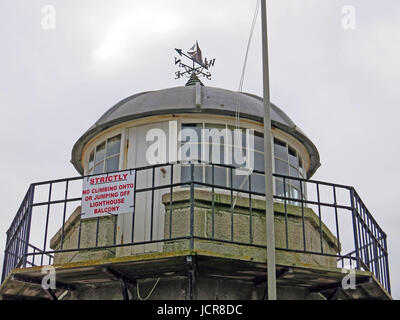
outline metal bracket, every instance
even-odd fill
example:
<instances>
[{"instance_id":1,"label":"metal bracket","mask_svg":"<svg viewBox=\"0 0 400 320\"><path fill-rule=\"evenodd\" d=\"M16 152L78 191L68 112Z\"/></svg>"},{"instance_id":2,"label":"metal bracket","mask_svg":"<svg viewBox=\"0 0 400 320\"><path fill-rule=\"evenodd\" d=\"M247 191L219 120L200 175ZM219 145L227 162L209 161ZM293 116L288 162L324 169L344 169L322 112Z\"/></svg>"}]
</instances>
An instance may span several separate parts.
<instances>
[{"instance_id":1,"label":"metal bracket","mask_svg":"<svg viewBox=\"0 0 400 320\"><path fill-rule=\"evenodd\" d=\"M293 273L293 268L289 267L288 268L284 268L276 271L276 280L277 280L283 277L287 274L289 274ZM264 295L263 300L268 300L268 284L267 286ZM265 278L263 282L266 280Z\"/></svg>"},{"instance_id":2,"label":"metal bracket","mask_svg":"<svg viewBox=\"0 0 400 320\"><path fill-rule=\"evenodd\" d=\"M46 291L52 300L58 300L58 298L55 294L52 289L47 289Z\"/></svg>"},{"instance_id":3,"label":"metal bracket","mask_svg":"<svg viewBox=\"0 0 400 320\"><path fill-rule=\"evenodd\" d=\"M104 269L103 267L103 272L107 273L115 278L120 281L122 294L123 300L130 300L129 298L129 294L127 286L127 283L131 284L135 287L137 283L136 279L126 275L119 271L110 267L105 267Z\"/></svg>"},{"instance_id":4,"label":"metal bracket","mask_svg":"<svg viewBox=\"0 0 400 320\"><path fill-rule=\"evenodd\" d=\"M195 256L186 256L186 265L188 273L188 295L190 300L194 300L194 293L195 283L197 275L197 262L195 258Z\"/></svg>"}]
</instances>

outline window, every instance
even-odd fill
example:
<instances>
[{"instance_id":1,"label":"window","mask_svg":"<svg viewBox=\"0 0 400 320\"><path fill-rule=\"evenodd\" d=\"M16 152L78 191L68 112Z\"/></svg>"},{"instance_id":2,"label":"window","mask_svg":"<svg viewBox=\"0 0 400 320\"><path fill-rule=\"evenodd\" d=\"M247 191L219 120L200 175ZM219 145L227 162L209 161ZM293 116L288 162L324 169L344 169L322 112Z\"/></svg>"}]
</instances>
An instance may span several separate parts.
<instances>
[{"instance_id":1,"label":"window","mask_svg":"<svg viewBox=\"0 0 400 320\"><path fill-rule=\"evenodd\" d=\"M286 143L280 140L275 138L274 141L274 151L275 157L274 161L275 165L275 173L287 176L299 178L304 178L304 173L303 162L301 157L299 153L292 147ZM280 196L293 198L300 199L303 192L303 198L305 198L305 193L304 186L301 186L301 182L299 180L291 179L285 179L277 177L275 179L275 187L276 195Z\"/></svg>"},{"instance_id":2,"label":"window","mask_svg":"<svg viewBox=\"0 0 400 320\"><path fill-rule=\"evenodd\" d=\"M181 149L181 159L184 160L181 169L181 176L182 182L190 181L190 166L184 162L192 160L203 162L195 165L194 175L195 181L212 184L214 175L214 185L219 186L226 186L244 190L248 190L250 180L252 191L261 193L265 193L265 180L264 175L260 172L264 172L264 148L263 133L254 131L254 147L248 151L252 153L254 164L254 171L250 178L246 175L237 175L233 170L231 179L231 173L229 168L214 166L214 169L206 163L224 164L227 156L227 151L229 151L231 161L226 162L235 167L243 167L244 163L237 163L238 155L246 156L246 128L240 128L242 131L241 137L233 134L235 127L228 125L201 123L183 123L182 128L183 136L181 140L181 146L185 146ZM285 142L275 138L274 141L274 157L275 173L291 177L304 178L304 171L302 158L297 150ZM305 199L305 189L301 190L300 181L288 178L275 178L275 194L279 196L284 196L299 199L302 192ZM202 129L210 129L215 131L208 131L208 136L202 133ZM193 134L197 136L195 140L192 139ZM240 139L234 142L233 139Z\"/></svg>"},{"instance_id":3,"label":"window","mask_svg":"<svg viewBox=\"0 0 400 320\"><path fill-rule=\"evenodd\" d=\"M181 178L182 182L190 180L190 166L184 162L192 161L200 161L203 163L195 165L194 176L195 180L204 183L213 183L218 186L231 186L231 173L229 168L216 166L213 167L207 163L234 165L236 167L244 167L246 159L246 128L239 128L242 130L241 135L234 135L235 127L222 124L196 123L182 123L181 152L181 159L183 163L181 167ZM248 182L244 180L245 175L237 175L234 170L232 173L232 186L235 188L248 189ZM251 153L255 150L251 148ZM196 135L195 139L192 135ZM232 140L237 138L237 141Z\"/></svg>"},{"instance_id":4,"label":"window","mask_svg":"<svg viewBox=\"0 0 400 320\"><path fill-rule=\"evenodd\" d=\"M99 144L94 148L90 154L89 158L88 169L88 174L102 174L102 173L118 171L119 169L120 150L121 142L121 135L117 135Z\"/></svg>"}]
</instances>

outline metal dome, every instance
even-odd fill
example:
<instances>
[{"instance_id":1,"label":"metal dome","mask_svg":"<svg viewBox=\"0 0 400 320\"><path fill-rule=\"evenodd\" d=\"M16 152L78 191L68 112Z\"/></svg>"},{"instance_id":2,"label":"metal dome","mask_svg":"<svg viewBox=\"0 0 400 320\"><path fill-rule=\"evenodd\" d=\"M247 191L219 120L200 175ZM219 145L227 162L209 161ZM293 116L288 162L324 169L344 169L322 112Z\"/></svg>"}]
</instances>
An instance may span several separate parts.
<instances>
[{"instance_id":1,"label":"metal dome","mask_svg":"<svg viewBox=\"0 0 400 320\"><path fill-rule=\"evenodd\" d=\"M172 114L185 114L189 113L200 114L209 114L235 116L236 114L237 106L240 106L239 112L241 117L263 123L263 99L252 94L235 92L224 89L202 86L200 90L201 94L201 106L196 106L196 86L183 86L153 91L145 92L133 95L121 101L102 115L99 120L82 135L75 144L72 151L72 157L71 161L79 173L83 174L83 169L80 162L82 150L85 144L92 138L99 133L113 126L127 121L150 116ZM317 148L283 111L273 104L271 104L271 125L284 131L299 140L306 148L310 156L310 167L307 176L311 177L320 165L320 160Z\"/></svg>"}]
</instances>

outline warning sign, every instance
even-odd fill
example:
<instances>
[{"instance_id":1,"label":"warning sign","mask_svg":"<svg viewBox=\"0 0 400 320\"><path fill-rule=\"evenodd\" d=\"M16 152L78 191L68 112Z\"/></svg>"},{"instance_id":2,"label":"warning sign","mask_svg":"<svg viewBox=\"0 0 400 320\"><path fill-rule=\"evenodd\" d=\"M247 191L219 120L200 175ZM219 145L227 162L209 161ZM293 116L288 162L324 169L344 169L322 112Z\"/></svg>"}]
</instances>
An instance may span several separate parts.
<instances>
[{"instance_id":1,"label":"warning sign","mask_svg":"<svg viewBox=\"0 0 400 320\"><path fill-rule=\"evenodd\" d=\"M89 177L83 179L82 203L81 218L83 219L113 215L117 215L123 213L132 213L134 210L134 193L135 171L133 170L129 172L123 172L115 174L106 174Z\"/></svg>"}]
</instances>

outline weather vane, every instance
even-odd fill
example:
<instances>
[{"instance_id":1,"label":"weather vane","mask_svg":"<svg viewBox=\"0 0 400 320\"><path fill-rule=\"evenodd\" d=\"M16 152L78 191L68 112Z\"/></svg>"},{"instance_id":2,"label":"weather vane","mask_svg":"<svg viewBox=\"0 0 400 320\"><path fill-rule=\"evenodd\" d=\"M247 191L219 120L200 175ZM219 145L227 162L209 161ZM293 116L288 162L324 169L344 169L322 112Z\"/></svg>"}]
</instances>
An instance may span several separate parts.
<instances>
[{"instance_id":1,"label":"weather vane","mask_svg":"<svg viewBox=\"0 0 400 320\"><path fill-rule=\"evenodd\" d=\"M211 74L209 68L214 66L215 62L215 59L207 60L207 57L203 62L202 53L197 41L196 40L196 44L192 46L192 48L185 54L182 49L175 49L178 54L179 54L179 58L175 57L175 65L177 65L184 70L175 71L175 79L179 79L184 76L189 78L193 74L197 76L202 76L211 81ZM182 57L186 57L192 62L192 66L189 65L182 62Z\"/></svg>"}]
</instances>

